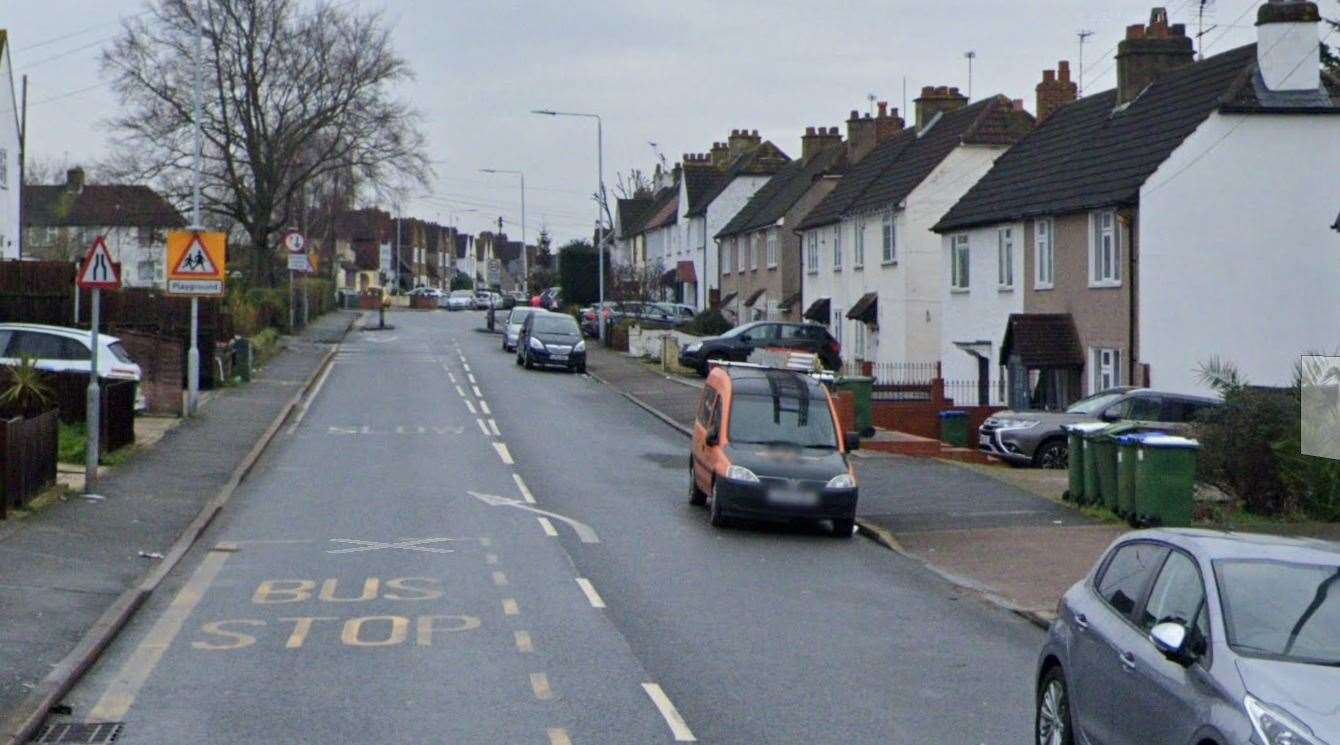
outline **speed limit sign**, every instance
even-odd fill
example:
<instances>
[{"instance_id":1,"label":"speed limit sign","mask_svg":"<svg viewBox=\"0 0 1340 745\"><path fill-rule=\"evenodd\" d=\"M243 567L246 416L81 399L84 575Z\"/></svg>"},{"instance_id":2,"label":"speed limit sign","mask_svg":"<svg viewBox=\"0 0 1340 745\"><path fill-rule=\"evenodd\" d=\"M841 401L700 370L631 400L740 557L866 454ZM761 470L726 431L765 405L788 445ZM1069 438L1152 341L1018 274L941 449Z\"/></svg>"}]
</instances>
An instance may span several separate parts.
<instances>
[{"instance_id":1,"label":"speed limit sign","mask_svg":"<svg viewBox=\"0 0 1340 745\"><path fill-rule=\"evenodd\" d=\"M305 238L303 234L295 230L290 230L283 235L282 239L282 243L287 251L292 254L300 254L304 252L306 247Z\"/></svg>"}]
</instances>

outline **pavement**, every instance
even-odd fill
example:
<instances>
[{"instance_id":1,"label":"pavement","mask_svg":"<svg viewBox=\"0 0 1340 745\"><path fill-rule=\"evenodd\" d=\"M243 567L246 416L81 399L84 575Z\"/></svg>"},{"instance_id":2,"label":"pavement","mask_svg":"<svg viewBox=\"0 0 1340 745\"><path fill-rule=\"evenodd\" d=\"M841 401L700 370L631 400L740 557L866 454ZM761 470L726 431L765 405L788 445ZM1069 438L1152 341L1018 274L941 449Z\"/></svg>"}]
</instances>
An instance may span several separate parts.
<instances>
[{"instance_id":1,"label":"pavement","mask_svg":"<svg viewBox=\"0 0 1340 745\"><path fill-rule=\"evenodd\" d=\"M301 336L286 340L286 349L267 364L250 385L217 391L196 417L174 426L147 427L156 443L143 443L132 459L112 469L103 468L97 489L104 499L95 501L75 496L62 498L20 520L0 522L0 723L27 706L47 675L62 665L104 614L159 561L212 497L232 478L237 467L355 319L356 313L336 312L314 321Z\"/></svg>"},{"instance_id":2,"label":"pavement","mask_svg":"<svg viewBox=\"0 0 1340 745\"><path fill-rule=\"evenodd\" d=\"M857 521L864 535L923 563L940 576L1042 626L1049 624L1061 595L1086 575L1106 547L1126 529L1091 519L1065 503L1043 497L1064 474L1058 472L1024 475L1005 465L986 466L929 458L915 458L858 450L854 459L861 490ZM590 373L684 433L690 431L700 391L627 355L592 346L589 361Z\"/></svg>"},{"instance_id":3,"label":"pavement","mask_svg":"<svg viewBox=\"0 0 1340 745\"><path fill-rule=\"evenodd\" d=\"M812 743L1019 742L1030 735L1038 629L868 540L836 540L819 528L742 525L726 531L709 526L705 511L688 503L685 438L589 376L521 369L488 335L474 333L475 314L397 313L394 331L352 333L292 424L285 427L214 522L75 688L52 723L118 723L118 743L357 742L540 743Z\"/></svg>"}]
</instances>

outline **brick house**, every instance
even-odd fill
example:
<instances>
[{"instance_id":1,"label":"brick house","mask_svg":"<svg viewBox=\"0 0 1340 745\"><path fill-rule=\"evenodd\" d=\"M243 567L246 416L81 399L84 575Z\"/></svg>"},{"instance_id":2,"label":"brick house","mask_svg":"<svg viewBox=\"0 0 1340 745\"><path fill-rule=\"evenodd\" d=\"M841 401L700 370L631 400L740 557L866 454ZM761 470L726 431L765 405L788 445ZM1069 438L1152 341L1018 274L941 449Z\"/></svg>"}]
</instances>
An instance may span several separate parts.
<instances>
[{"instance_id":1,"label":"brick house","mask_svg":"<svg viewBox=\"0 0 1340 745\"><path fill-rule=\"evenodd\" d=\"M131 287L158 287L164 284L166 232L186 226L186 222L179 211L153 189L143 185L103 184L86 184L84 169L76 167L68 170L65 184L47 185L27 185L22 188L24 204L24 256L51 260L72 261L84 255L97 236L104 236L112 257L122 265L122 282Z\"/></svg>"},{"instance_id":2,"label":"brick house","mask_svg":"<svg viewBox=\"0 0 1340 745\"><path fill-rule=\"evenodd\" d=\"M941 349L947 377L990 374L992 402L1018 407L1061 407L1082 396L1117 385L1149 385L1178 392L1205 392L1196 368L1213 356L1232 361L1254 384L1286 385L1299 353L1336 347L1340 306L1319 299L1334 296L1340 273L1327 232L1333 208L1333 174L1340 172L1340 86L1320 74L1316 6L1311 2L1270 2L1259 9L1257 42L1195 62L1192 40L1158 8L1148 24L1132 25L1117 50L1118 87L1056 108L1044 103L1044 88L1064 76L1047 74L1039 88L1040 125L1007 153L934 227L943 239L945 324Z\"/></svg>"},{"instance_id":3,"label":"brick house","mask_svg":"<svg viewBox=\"0 0 1340 745\"><path fill-rule=\"evenodd\" d=\"M344 211L336 216L334 227L334 250L336 265L335 279L337 289L359 291L383 285L383 273L389 266L394 227L392 218L387 212L373 208Z\"/></svg>"}]
</instances>

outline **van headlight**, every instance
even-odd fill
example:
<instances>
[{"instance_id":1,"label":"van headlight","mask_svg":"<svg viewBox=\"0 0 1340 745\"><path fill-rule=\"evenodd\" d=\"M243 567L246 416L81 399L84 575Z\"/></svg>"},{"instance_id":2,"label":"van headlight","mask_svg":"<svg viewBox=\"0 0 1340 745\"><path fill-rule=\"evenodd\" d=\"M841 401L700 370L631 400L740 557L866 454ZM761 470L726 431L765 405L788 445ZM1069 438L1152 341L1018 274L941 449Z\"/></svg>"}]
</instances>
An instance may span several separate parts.
<instances>
[{"instance_id":1,"label":"van headlight","mask_svg":"<svg viewBox=\"0 0 1340 745\"><path fill-rule=\"evenodd\" d=\"M727 468L725 475L727 479L745 482L755 483L759 482L759 478L749 469L745 467L737 465L732 465Z\"/></svg>"},{"instance_id":2,"label":"van headlight","mask_svg":"<svg viewBox=\"0 0 1340 745\"><path fill-rule=\"evenodd\" d=\"M1244 698L1244 704L1259 738L1267 745L1326 745L1313 735L1310 729L1293 717L1275 707L1269 706L1249 695Z\"/></svg>"},{"instance_id":3,"label":"van headlight","mask_svg":"<svg viewBox=\"0 0 1340 745\"><path fill-rule=\"evenodd\" d=\"M827 482L826 487L832 489L851 489L856 487L855 479L848 473L843 473L835 476Z\"/></svg>"}]
</instances>

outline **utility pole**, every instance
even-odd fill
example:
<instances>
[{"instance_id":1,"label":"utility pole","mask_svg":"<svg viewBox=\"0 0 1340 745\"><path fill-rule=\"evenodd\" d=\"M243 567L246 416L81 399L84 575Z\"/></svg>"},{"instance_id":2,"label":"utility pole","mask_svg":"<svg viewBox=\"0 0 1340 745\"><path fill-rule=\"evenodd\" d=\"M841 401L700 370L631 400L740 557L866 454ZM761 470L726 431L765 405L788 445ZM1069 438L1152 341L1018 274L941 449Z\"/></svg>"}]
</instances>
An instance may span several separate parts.
<instances>
[{"instance_id":1,"label":"utility pole","mask_svg":"<svg viewBox=\"0 0 1340 745\"><path fill-rule=\"evenodd\" d=\"M28 77L25 73L22 78L21 106L19 140L19 189L22 190L25 179L26 153L26 125L27 105ZM27 202L21 198L19 202L20 213L18 229L16 233L18 244L17 254L19 259L23 259L24 229L24 206ZM76 309L79 294L76 288L75 295ZM77 309L76 311L76 326L77 324Z\"/></svg>"},{"instance_id":2,"label":"utility pole","mask_svg":"<svg viewBox=\"0 0 1340 745\"><path fill-rule=\"evenodd\" d=\"M195 25L193 115L195 132L192 201L192 226L195 231L203 230L202 209L203 148L204 144L202 120L203 94L203 37L198 17ZM188 391L186 415L191 417L196 413L199 392L200 356L198 345L199 317L199 299L192 295L190 310L190 343L188 355Z\"/></svg>"},{"instance_id":3,"label":"utility pole","mask_svg":"<svg viewBox=\"0 0 1340 745\"><path fill-rule=\"evenodd\" d=\"M972 98L973 76L973 64L976 57L976 51L970 50L964 53L964 55L968 62L968 75L967 96L970 102Z\"/></svg>"},{"instance_id":4,"label":"utility pole","mask_svg":"<svg viewBox=\"0 0 1340 745\"><path fill-rule=\"evenodd\" d=\"M1079 40L1079 51L1077 87L1077 97L1083 98L1084 73L1084 47L1087 40L1096 33L1091 30L1082 29L1077 32Z\"/></svg>"}]
</instances>

